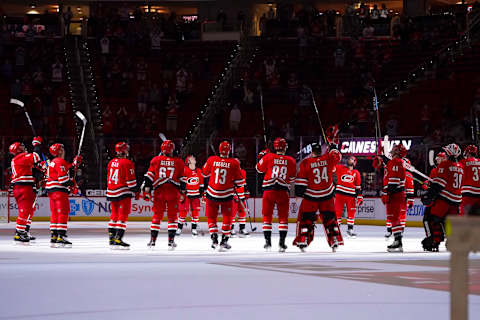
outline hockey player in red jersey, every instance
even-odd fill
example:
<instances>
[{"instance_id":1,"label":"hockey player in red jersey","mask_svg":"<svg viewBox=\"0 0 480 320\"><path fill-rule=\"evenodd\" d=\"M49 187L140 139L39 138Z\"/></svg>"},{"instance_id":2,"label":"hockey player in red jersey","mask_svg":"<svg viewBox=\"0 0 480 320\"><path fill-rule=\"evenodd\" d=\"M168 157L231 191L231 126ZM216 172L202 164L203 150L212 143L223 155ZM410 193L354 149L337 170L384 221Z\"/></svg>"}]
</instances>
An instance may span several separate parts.
<instances>
[{"instance_id":1,"label":"hockey player in red jersey","mask_svg":"<svg viewBox=\"0 0 480 320\"><path fill-rule=\"evenodd\" d=\"M478 157L478 148L474 145L468 145L465 149L463 154L465 158L461 160L461 164L464 170L464 176L462 188L462 202L461 213L467 215L480 215L480 160Z\"/></svg>"},{"instance_id":2,"label":"hockey player in red jersey","mask_svg":"<svg viewBox=\"0 0 480 320\"><path fill-rule=\"evenodd\" d=\"M287 247L285 241L288 230L289 204L289 191L291 183L295 182L296 170L296 161L291 157L285 155L288 147L286 140L282 138L275 138L273 145L275 153L267 153L261 157L256 166L257 172L265 174L262 185L263 191L262 207L263 223L263 230L265 241L264 249L271 250L271 241L273 214L275 204L277 207L279 225L278 229L280 234L279 247L279 252L285 252Z\"/></svg>"},{"instance_id":3,"label":"hockey player in red jersey","mask_svg":"<svg viewBox=\"0 0 480 320\"><path fill-rule=\"evenodd\" d=\"M336 217L334 200L335 188L333 181L333 174L337 164L341 159L341 154L336 148L330 148L326 145L323 146L324 152L322 152L322 146L315 142L312 146L312 152L311 157L304 159L300 164L295 183L295 192L297 196L303 197L298 214L297 223L296 237L293 244L297 246L303 251L310 244L314 237L315 223L318 218L316 211L319 211L329 245L334 253L339 245L343 245L343 241Z\"/></svg>"},{"instance_id":4,"label":"hockey player in red jersey","mask_svg":"<svg viewBox=\"0 0 480 320\"><path fill-rule=\"evenodd\" d=\"M151 227L151 239L148 246L152 248L155 246L161 223L166 209L167 210L168 224L168 246L169 250L174 250L176 246L174 240L176 233L178 221L178 208L180 197L180 192L184 187L185 181L183 177L184 171L184 162L180 159L172 155L176 145L170 140L164 140L161 146L161 153L152 159L144 180L142 186L146 199L150 199L150 193L153 189L153 215Z\"/></svg>"},{"instance_id":5,"label":"hockey player in red jersey","mask_svg":"<svg viewBox=\"0 0 480 320\"><path fill-rule=\"evenodd\" d=\"M250 233L245 229L246 225L247 205L246 201L249 196L249 192L246 184L243 186L239 186L236 190L236 194L234 195L232 207L232 217L231 236L234 236L236 233L234 229L235 225L234 222L238 214L239 232L239 237L247 237ZM246 180L246 171L241 168L241 173L244 180ZM239 159L235 159L240 163Z\"/></svg>"},{"instance_id":6,"label":"hockey player in red jersey","mask_svg":"<svg viewBox=\"0 0 480 320\"><path fill-rule=\"evenodd\" d=\"M137 193L137 184L134 165L132 161L128 159L130 145L124 142L118 142L115 146L115 150L117 157L111 160L108 165L107 172L107 193L106 191L107 200L111 202L111 210L110 221L108 224L109 242L111 249L129 249L131 246L123 241L123 237L126 230L126 223L131 210L131 197Z\"/></svg>"},{"instance_id":7,"label":"hockey player in red jersey","mask_svg":"<svg viewBox=\"0 0 480 320\"><path fill-rule=\"evenodd\" d=\"M47 172L47 177L46 188L50 201L51 218L50 219L51 241L51 247L71 247L72 243L67 240L67 224L70 211L70 205L68 196L70 192L76 193L74 184L69 174L70 169L76 170L81 163L82 157L76 155L71 164L65 160L65 150L63 144L55 143L49 147L50 154L55 158L49 164Z\"/></svg>"},{"instance_id":8,"label":"hockey player in red jersey","mask_svg":"<svg viewBox=\"0 0 480 320\"><path fill-rule=\"evenodd\" d=\"M356 237L356 235L353 231L357 206L360 206L363 202L363 197L361 187L361 176L358 170L354 169L357 163L357 159L353 156L350 156L347 161L347 166L340 164L336 165L336 172L337 180L335 200L336 217L340 226L345 205L347 210L347 235L351 237Z\"/></svg>"},{"instance_id":9,"label":"hockey player in red jersey","mask_svg":"<svg viewBox=\"0 0 480 320\"><path fill-rule=\"evenodd\" d=\"M424 216L424 225L426 234L426 238L421 242L425 251L438 251L440 243L444 240L444 223L447 215L458 215L460 211L460 207L462 200L462 186L464 174L464 170L458 159L461 155L461 150L459 146L455 144L449 144L443 148L447 156L447 160L443 161L438 167L438 175L434 178L429 187L426 194L422 198L422 202L425 206L430 207L429 214Z\"/></svg>"},{"instance_id":10,"label":"hockey player in red jersey","mask_svg":"<svg viewBox=\"0 0 480 320\"><path fill-rule=\"evenodd\" d=\"M206 195L206 213L210 235L211 235L213 249L217 248L218 244L218 230L217 221L218 211L220 207L223 218L222 227L222 239L220 245L220 251L228 251L231 247L228 242L231 232L233 196L235 187L241 187L245 185L245 180L242 176L238 160L229 157L231 146L229 142L224 141L219 144L219 156L210 156L203 167L202 173L205 178L209 177Z\"/></svg>"},{"instance_id":11,"label":"hockey player in red jersey","mask_svg":"<svg viewBox=\"0 0 480 320\"><path fill-rule=\"evenodd\" d=\"M35 209L34 204L36 196L34 190L35 180L33 174L34 168L40 167L41 163L38 149L31 153L26 152L25 146L19 142L15 142L9 146L9 151L14 157L11 161L11 169L12 173L11 178L11 183L13 187L13 194L18 207L18 215L16 223L16 231L14 237L14 241L17 243L27 244L36 238L30 236L29 232L31 223ZM41 143L41 137L36 137L33 141L33 144L36 150Z\"/></svg>"},{"instance_id":12,"label":"hockey player in red jersey","mask_svg":"<svg viewBox=\"0 0 480 320\"><path fill-rule=\"evenodd\" d=\"M403 252L403 243L402 245L403 229L401 219L402 211L405 207L406 202L405 191L405 186L406 172L403 159L407 154L407 149L401 144L393 146L391 153L390 152L392 159L385 165L384 180L384 185L382 193L382 201L386 207L387 221L390 221L392 225L392 232L394 236L394 242L386 248L388 252Z\"/></svg>"},{"instance_id":13,"label":"hockey player in red jersey","mask_svg":"<svg viewBox=\"0 0 480 320\"><path fill-rule=\"evenodd\" d=\"M191 211L192 220L191 221L192 225L191 230L193 236L197 236L198 232L197 227L199 222L200 204L200 200L204 192L204 181L200 168L196 168L196 159L192 154L185 159L184 177L186 182L185 196L181 197L179 208L179 220L178 224L177 235L180 235L184 226L188 212Z\"/></svg>"}]
</instances>

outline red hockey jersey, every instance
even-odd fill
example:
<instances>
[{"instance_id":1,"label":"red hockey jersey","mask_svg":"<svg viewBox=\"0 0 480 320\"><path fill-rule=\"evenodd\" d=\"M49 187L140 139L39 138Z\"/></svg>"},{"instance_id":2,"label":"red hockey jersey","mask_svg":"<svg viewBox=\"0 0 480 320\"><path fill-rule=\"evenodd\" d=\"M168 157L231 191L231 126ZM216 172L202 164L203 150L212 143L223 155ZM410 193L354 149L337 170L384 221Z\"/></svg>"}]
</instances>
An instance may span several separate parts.
<instances>
[{"instance_id":1,"label":"red hockey jersey","mask_svg":"<svg viewBox=\"0 0 480 320\"><path fill-rule=\"evenodd\" d=\"M354 169L350 169L350 168L344 165L338 164L336 167L337 183L336 188L336 192L345 195L355 197L362 194L361 191L361 176L358 170Z\"/></svg>"},{"instance_id":2,"label":"red hockey jersey","mask_svg":"<svg viewBox=\"0 0 480 320\"><path fill-rule=\"evenodd\" d=\"M68 187L71 185L71 182L69 174L69 170L73 165L61 158L56 157L49 164L48 168L47 175L46 189L48 193L59 191L69 193Z\"/></svg>"},{"instance_id":3,"label":"red hockey jersey","mask_svg":"<svg viewBox=\"0 0 480 320\"><path fill-rule=\"evenodd\" d=\"M300 164L299 170L295 181L296 191L298 195L302 194L303 197L309 200L316 201L320 201L328 199L334 195L335 187L333 181L333 172L335 171L337 163L341 160L341 155L339 151L334 149L319 157L313 157L304 159Z\"/></svg>"},{"instance_id":4,"label":"red hockey jersey","mask_svg":"<svg viewBox=\"0 0 480 320\"><path fill-rule=\"evenodd\" d=\"M296 161L292 157L273 153L268 153L257 163L256 170L260 173L265 173L262 186L264 190L274 189L275 190L289 190L290 184L295 181L296 169Z\"/></svg>"},{"instance_id":5,"label":"red hockey jersey","mask_svg":"<svg viewBox=\"0 0 480 320\"><path fill-rule=\"evenodd\" d=\"M206 193L208 198L212 200L223 201L233 200L234 186L241 187L245 185L245 179L242 175L239 162L238 160L231 158L222 158L218 156L210 156L208 159L203 168L202 173L205 178L209 177L207 192Z\"/></svg>"},{"instance_id":6,"label":"red hockey jersey","mask_svg":"<svg viewBox=\"0 0 480 320\"><path fill-rule=\"evenodd\" d=\"M162 185L166 183L170 183L179 188L181 187L181 182L186 182L183 176L184 170L184 163L181 159L174 157L169 157L164 155L160 155L155 157L151 160L149 168L145 176L147 178L151 181L153 189L155 189Z\"/></svg>"},{"instance_id":7,"label":"red hockey jersey","mask_svg":"<svg viewBox=\"0 0 480 320\"><path fill-rule=\"evenodd\" d=\"M434 178L431 187L433 187L440 190L438 197L452 204L460 204L462 199L462 186L464 174L464 171L461 164L459 162L455 162L448 160L441 163L438 167L438 174L436 178Z\"/></svg>"},{"instance_id":8,"label":"red hockey jersey","mask_svg":"<svg viewBox=\"0 0 480 320\"><path fill-rule=\"evenodd\" d=\"M201 173L201 169L197 168L195 170L191 170L188 166L185 166L184 171L184 176L186 180L186 193L187 197L192 198L197 198L201 197L204 189L204 179Z\"/></svg>"},{"instance_id":9,"label":"red hockey jersey","mask_svg":"<svg viewBox=\"0 0 480 320\"><path fill-rule=\"evenodd\" d=\"M385 167L384 174L384 183L383 194L391 194L405 191L405 187L406 171L403 160L399 158L394 158L389 161Z\"/></svg>"},{"instance_id":10,"label":"red hockey jersey","mask_svg":"<svg viewBox=\"0 0 480 320\"><path fill-rule=\"evenodd\" d=\"M28 185L33 185L35 182L33 175L32 170L35 165L40 162L40 156L36 153L28 153L24 152L16 155L11 161L11 168L12 172L11 179L11 184Z\"/></svg>"},{"instance_id":11,"label":"red hockey jersey","mask_svg":"<svg viewBox=\"0 0 480 320\"><path fill-rule=\"evenodd\" d=\"M134 166L133 162L128 159L122 158L114 158L109 162L107 172L107 193L106 191L107 200L112 201L117 201L125 198L132 197L134 192L137 185Z\"/></svg>"},{"instance_id":12,"label":"red hockey jersey","mask_svg":"<svg viewBox=\"0 0 480 320\"><path fill-rule=\"evenodd\" d=\"M462 187L462 195L472 197L480 197L480 159L475 158L474 157L470 157L460 161L464 171L464 175Z\"/></svg>"}]
</instances>

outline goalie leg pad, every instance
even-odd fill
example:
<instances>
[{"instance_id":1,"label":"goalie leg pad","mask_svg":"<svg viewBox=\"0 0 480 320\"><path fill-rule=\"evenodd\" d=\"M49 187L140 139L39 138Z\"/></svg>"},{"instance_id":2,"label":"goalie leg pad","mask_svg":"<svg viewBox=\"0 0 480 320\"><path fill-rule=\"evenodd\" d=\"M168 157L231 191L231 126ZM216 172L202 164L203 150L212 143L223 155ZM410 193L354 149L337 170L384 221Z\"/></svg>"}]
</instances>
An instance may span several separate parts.
<instances>
[{"instance_id":1,"label":"goalie leg pad","mask_svg":"<svg viewBox=\"0 0 480 320\"><path fill-rule=\"evenodd\" d=\"M293 245L304 246L308 246L313 240L314 236L315 222L317 218L316 212L301 212L298 219L297 224L296 237L293 242Z\"/></svg>"},{"instance_id":2,"label":"goalie leg pad","mask_svg":"<svg viewBox=\"0 0 480 320\"><path fill-rule=\"evenodd\" d=\"M335 212L325 211L327 212L321 212L321 217L323 224L328 243L330 247L335 243L335 239L339 245L343 245L344 244L342 235L341 234L337 219L336 218Z\"/></svg>"}]
</instances>

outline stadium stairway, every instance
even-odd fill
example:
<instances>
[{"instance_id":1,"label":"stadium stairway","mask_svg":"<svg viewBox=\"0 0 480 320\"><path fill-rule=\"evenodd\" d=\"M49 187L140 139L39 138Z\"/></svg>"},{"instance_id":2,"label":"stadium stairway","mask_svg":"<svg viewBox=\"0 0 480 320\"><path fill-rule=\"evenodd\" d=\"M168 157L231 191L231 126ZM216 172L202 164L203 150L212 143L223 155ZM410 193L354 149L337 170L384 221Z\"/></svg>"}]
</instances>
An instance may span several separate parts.
<instances>
[{"instance_id":1,"label":"stadium stairway","mask_svg":"<svg viewBox=\"0 0 480 320\"><path fill-rule=\"evenodd\" d=\"M96 107L97 101L96 92L87 45L77 37L68 37L65 43L65 57L67 64L67 75L70 88L69 91L73 110L82 112L88 120L85 132L84 142L82 147L81 154L84 158L84 168L92 167L97 169L99 161L99 155L94 126L92 114L92 106ZM89 185L99 185L99 180L101 175L96 172L87 172L87 180ZM76 119L76 128L77 138L79 139L84 124L78 119Z\"/></svg>"}]
</instances>

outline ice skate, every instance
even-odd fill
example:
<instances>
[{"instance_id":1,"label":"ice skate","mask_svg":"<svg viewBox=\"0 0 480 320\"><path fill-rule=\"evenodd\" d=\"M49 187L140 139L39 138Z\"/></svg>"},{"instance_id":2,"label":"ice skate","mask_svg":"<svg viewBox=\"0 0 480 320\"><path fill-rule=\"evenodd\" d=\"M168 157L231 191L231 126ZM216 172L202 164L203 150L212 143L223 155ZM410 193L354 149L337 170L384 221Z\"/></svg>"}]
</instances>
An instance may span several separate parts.
<instances>
[{"instance_id":1,"label":"ice skate","mask_svg":"<svg viewBox=\"0 0 480 320\"><path fill-rule=\"evenodd\" d=\"M332 252L336 252L339 246L337 239L335 238L332 245L331 246Z\"/></svg>"},{"instance_id":2,"label":"ice skate","mask_svg":"<svg viewBox=\"0 0 480 320\"><path fill-rule=\"evenodd\" d=\"M439 252L439 243L435 242L434 242L432 237L427 237L421 241L422 245L424 251L435 252Z\"/></svg>"},{"instance_id":3,"label":"ice skate","mask_svg":"<svg viewBox=\"0 0 480 320\"><path fill-rule=\"evenodd\" d=\"M127 243L126 243L121 239L114 239L114 243L111 247L111 249L116 250L128 250L130 249L130 245Z\"/></svg>"},{"instance_id":4,"label":"ice skate","mask_svg":"<svg viewBox=\"0 0 480 320\"><path fill-rule=\"evenodd\" d=\"M151 238L150 242L147 244L147 248L148 246L151 250L152 249L154 248L156 243L156 239L152 238Z\"/></svg>"},{"instance_id":5,"label":"ice skate","mask_svg":"<svg viewBox=\"0 0 480 320\"><path fill-rule=\"evenodd\" d=\"M350 227L348 228L346 234L347 232L348 237L352 238L356 238L357 236L357 235L353 230L353 226L351 229Z\"/></svg>"},{"instance_id":6,"label":"ice skate","mask_svg":"<svg viewBox=\"0 0 480 320\"><path fill-rule=\"evenodd\" d=\"M182 223L178 223L178 227L176 231L176 236L180 236L182 232L183 226L183 224Z\"/></svg>"},{"instance_id":7,"label":"ice skate","mask_svg":"<svg viewBox=\"0 0 480 320\"><path fill-rule=\"evenodd\" d=\"M397 238L399 239L395 239L393 243L387 247L387 251L390 252L403 252L403 248L401 238Z\"/></svg>"},{"instance_id":8,"label":"ice skate","mask_svg":"<svg viewBox=\"0 0 480 320\"><path fill-rule=\"evenodd\" d=\"M271 251L272 246L271 241L270 239L265 239L265 243L264 248L267 252L270 251Z\"/></svg>"},{"instance_id":9,"label":"ice skate","mask_svg":"<svg viewBox=\"0 0 480 320\"><path fill-rule=\"evenodd\" d=\"M30 241L30 239L27 232L23 232L17 231L16 232L14 236L14 240L15 244L22 245L29 245Z\"/></svg>"},{"instance_id":10,"label":"ice skate","mask_svg":"<svg viewBox=\"0 0 480 320\"><path fill-rule=\"evenodd\" d=\"M392 232L391 228L387 228L387 230L384 236L386 241L388 241L388 239L392 236Z\"/></svg>"},{"instance_id":11,"label":"ice skate","mask_svg":"<svg viewBox=\"0 0 480 320\"><path fill-rule=\"evenodd\" d=\"M220 252L225 252L230 250L231 249L231 245L228 244L228 241L229 237L224 235L223 234L219 249Z\"/></svg>"},{"instance_id":12,"label":"ice skate","mask_svg":"<svg viewBox=\"0 0 480 320\"><path fill-rule=\"evenodd\" d=\"M240 229L239 233L238 234L240 238L244 238L249 236L249 232L245 229Z\"/></svg>"},{"instance_id":13,"label":"ice skate","mask_svg":"<svg viewBox=\"0 0 480 320\"><path fill-rule=\"evenodd\" d=\"M286 243L280 243L279 246L279 251L280 253L284 253L288 247L284 244Z\"/></svg>"},{"instance_id":14,"label":"ice skate","mask_svg":"<svg viewBox=\"0 0 480 320\"><path fill-rule=\"evenodd\" d=\"M57 247L68 248L72 248L72 244L71 242L67 240L67 236L65 235L59 235L57 238Z\"/></svg>"},{"instance_id":15,"label":"ice skate","mask_svg":"<svg viewBox=\"0 0 480 320\"><path fill-rule=\"evenodd\" d=\"M192 231L192 236L195 237L199 236L198 235L198 233L197 229L192 229L191 233Z\"/></svg>"},{"instance_id":16,"label":"ice skate","mask_svg":"<svg viewBox=\"0 0 480 320\"><path fill-rule=\"evenodd\" d=\"M231 237L236 237L237 236L237 232L235 231L233 227L232 228L230 234Z\"/></svg>"},{"instance_id":17,"label":"ice skate","mask_svg":"<svg viewBox=\"0 0 480 320\"><path fill-rule=\"evenodd\" d=\"M214 233L212 235L211 233L212 245L211 243L211 248L215 250L218 246L218 234Z\"/></svg>"},{"instance_id":18,"label":"ice skate","mask_svg":"<svg viewBox=\"0 0 480 320\"><path fill-rule=\"evenodd\" d=\"M177 247L177 245L174 241L173 239L172 239L168 241L168 251L172 251L176 249L175 248Z\"/></svg>"}]
</instances>

